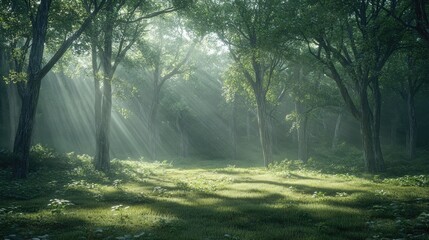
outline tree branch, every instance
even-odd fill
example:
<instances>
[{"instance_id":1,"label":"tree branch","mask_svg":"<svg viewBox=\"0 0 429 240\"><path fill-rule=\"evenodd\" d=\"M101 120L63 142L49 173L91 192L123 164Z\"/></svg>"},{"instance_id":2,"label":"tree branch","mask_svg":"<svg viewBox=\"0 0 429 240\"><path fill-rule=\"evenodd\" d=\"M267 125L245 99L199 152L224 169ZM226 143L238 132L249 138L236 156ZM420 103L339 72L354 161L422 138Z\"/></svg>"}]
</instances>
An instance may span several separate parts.
<instances>
[{"instance_id":1,"label":"tree branch","mask_svg":"<svg viewBox=\"0 0 429 240\"><path fill-rule=\"evenodd\" d=\"M97 14L103 6L105 4L106 0L102 0L99 5L95 7L94 11L87 17L78 30L71 35L67 40L63 42L59 49L58 49L54 55L48 62L37 74L37 78L38 78L42 79L52 68L64 54L69 48L72 44L83 32L87 27L89 27L93 19Z\"/></svg>"}]
</instances>

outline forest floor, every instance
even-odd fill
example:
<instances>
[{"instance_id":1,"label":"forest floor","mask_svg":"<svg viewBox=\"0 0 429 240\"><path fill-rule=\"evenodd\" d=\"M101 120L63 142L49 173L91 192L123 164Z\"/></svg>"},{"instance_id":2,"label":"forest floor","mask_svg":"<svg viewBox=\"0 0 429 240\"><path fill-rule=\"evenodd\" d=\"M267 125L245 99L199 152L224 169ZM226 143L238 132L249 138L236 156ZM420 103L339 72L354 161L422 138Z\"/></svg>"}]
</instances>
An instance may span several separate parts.
<instances>
[{"instance_id":1,"label":"forest floor","mask_svg":"<svg viewBox=\"0 0 429 240\"><path fill-rule=\"evenodd\" d=\"M32 171L27 180L10 180L10 169L0 170L0 235L5 239L196 239L204 240L251 239L330 239L429 239L429 206L428 175L404 176L391 178L375 176L355 175L347 173L328 173L307 169L300 164L292 161L284 161L268 169L257 167L242 168L225 161L199 161L190 165L186 161L149 163L144 161L122 160L112 160L112 174L105 175L94 170L91 165L89 156L70 154L62 156L41 149L35 153Z\"/></svg>"}]
</instances>

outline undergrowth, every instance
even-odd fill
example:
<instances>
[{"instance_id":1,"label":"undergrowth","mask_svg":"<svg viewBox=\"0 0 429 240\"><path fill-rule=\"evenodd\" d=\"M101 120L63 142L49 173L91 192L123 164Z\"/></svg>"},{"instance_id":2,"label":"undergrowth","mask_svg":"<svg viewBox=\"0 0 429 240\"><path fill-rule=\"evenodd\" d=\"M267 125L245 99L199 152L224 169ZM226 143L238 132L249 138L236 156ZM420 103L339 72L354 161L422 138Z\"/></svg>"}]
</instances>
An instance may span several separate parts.
<instances>
[{"instance_id":1,"label":"undergrowth","mask_svg":"<svg viewBox=\"0 0 429 240\"><path fill-rule=\"evenodd\" d=\"M187 169L183 160L181 169L176 169L172 161L145 162L141 160L112 160L111 172L107 174L94 170L91 156L72 153L58 154L51 149L38 145L32 148L29 178L25 180L12 180L10 165L3 163L0 174L0 235L5 239L247 239L386 239L429 239L429 209L428 176L419 171L405 171L406 175L397 175L397 165L389 172L376 176L363 175L359 152L343 146L334 151L322 150L306 163L294 160L284 160L273 163L267 168L240 168L223 161L208 169L198 168L192 162L192 168ZM404 164L399 157L387 161ZM0 157L7 160L8 154L4 152Z\"/></svg>"}]
</instances>

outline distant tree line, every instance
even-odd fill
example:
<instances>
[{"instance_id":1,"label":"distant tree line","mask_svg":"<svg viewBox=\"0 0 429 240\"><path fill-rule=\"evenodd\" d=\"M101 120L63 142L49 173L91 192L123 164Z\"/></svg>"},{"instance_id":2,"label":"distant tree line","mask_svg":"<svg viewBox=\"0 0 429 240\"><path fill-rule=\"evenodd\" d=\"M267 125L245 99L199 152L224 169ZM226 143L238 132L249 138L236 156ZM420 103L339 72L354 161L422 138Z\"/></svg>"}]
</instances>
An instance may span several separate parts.
<instances>
[{"instance_id":1,"label":"distant tree line","mask_svg":"<svg viewBox=\"0 0 429 240\"><path fill-rule=\"evenodd\" d=\"M66 151L75 150L94 154L94 167L108 173L112 155L120 157L143 155L152 160L157 160L164 156L222 158L245 158L245 152L261 155L266 167L280 155L289 151L296 151L296 158L306 162L311 155L313 145L334 148L343 140L362 148L365 171L372 173L383 172L385 163L383 148L389 144L405 147L410 161L418 155L418 150L428 147L427 85L429 76L428 1L346 0L313 1L307 0L292 1L274 0L189 1L93 0L29 0L1 1L0 24L0 119L1 145L13 152L15 178L26 178L29 170L31 145L39 141Z\"/></svg>"}]
</instances>

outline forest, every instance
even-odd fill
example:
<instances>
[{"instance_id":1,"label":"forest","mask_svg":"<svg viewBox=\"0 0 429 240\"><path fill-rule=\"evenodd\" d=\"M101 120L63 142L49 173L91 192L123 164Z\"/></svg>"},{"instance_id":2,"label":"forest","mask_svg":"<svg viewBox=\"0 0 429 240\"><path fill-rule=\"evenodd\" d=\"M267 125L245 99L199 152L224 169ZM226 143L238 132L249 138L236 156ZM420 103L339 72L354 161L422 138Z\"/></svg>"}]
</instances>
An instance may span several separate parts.
<instances>
[{"instance_id":1,"label":"forest","mask_svg":"<svg viewBox=\"0 0 429 240\"><path fill-rule=\"evenodd\" d=\"M0 0L0 237L11 240L88 239L275 239L330 240L361 239L366 240L429 239L429 5L427 0L66 0Z\"/></svg>"}]
</instances>

